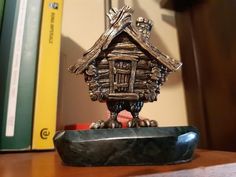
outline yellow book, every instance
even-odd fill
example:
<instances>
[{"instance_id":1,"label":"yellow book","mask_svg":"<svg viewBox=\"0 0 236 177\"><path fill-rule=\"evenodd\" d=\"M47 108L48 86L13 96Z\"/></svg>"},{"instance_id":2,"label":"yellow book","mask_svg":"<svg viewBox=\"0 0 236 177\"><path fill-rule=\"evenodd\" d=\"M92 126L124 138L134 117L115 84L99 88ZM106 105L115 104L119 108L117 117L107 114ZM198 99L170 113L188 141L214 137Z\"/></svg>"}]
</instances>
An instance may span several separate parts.
<instances>
[{"instance_id":1,"label":"yellow book","mask_svg":"<svg viewBox=\"0 0 236 177\"><path fill-rule=\"evenodd\" d=\"M38 65L36 86L35 105L34 119L33 126L32 149L42 150L47 149L54 149L53 141L53 137L55 132L56 126L57 100L58 92L59 70L59 64L60 44L61 34L62 14L63 0L44 0L43 10L42 14L41 31L40 37L39 52Z\"/></svg>"}]
</instances>

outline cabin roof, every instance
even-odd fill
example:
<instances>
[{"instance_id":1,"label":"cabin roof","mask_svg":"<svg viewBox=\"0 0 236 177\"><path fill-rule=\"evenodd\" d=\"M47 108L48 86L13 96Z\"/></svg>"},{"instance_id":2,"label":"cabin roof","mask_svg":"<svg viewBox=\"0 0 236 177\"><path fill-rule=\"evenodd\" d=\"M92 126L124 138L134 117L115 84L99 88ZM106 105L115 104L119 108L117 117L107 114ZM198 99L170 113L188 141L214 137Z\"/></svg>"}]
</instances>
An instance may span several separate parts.
<instances>
[{"instance_id":1,"label":"cabin roof","mask_svg":"<svg viewBox=\"0 0 236 177\"><path fill-rule=\"evenodd\" d=\"M91 48L83 54L82 58L78 59L77 63L69 68L70 71L77 74L83 72L91 62L97 58L102 51L106 50L114 38L123 32L127 33L130 37L134 39L141 47L157 60L172 71L174 71L178 69L182 64L182 63L166 55L161 52L155 47L151 45L149 41L144 39L131 23L132 22L131 18L133 10L129 7L128 6L124 6L123 8L119 10L115 9L111 9L109 13L107 14L110 19L110 27L105 31Z\"/></svg>"}]
</instances>

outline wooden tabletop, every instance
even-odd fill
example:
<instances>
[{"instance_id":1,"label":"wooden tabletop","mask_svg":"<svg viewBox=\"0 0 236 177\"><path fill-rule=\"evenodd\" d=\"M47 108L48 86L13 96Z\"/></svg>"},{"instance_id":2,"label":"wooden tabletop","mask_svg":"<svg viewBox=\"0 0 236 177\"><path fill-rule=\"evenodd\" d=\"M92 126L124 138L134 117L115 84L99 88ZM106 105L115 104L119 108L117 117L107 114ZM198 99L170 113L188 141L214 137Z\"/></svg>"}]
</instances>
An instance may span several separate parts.
<instances>
[{"instance_id":1,"label":"wooden tabletop","mask_svg":"<svg viewBox=\"0 0 236 177\"><path fill-rule=\"evenodd\" d=\"M143 175L158 174L166 172L170 172L189 169L194 169L200 167L204 167L218 165L222 164L226 165L230 163L236 163L236 153L230 152L214 151L198 150L195 154L194 160L190 162L176 165L152 166L128 166L106 167L75 167L67 166L63 165L59 156L55 151L47 152L32 152L12 153L8 153L0 154L0 177L52 177L117 177L136 176Z\"/></svg>"}]
</instances>

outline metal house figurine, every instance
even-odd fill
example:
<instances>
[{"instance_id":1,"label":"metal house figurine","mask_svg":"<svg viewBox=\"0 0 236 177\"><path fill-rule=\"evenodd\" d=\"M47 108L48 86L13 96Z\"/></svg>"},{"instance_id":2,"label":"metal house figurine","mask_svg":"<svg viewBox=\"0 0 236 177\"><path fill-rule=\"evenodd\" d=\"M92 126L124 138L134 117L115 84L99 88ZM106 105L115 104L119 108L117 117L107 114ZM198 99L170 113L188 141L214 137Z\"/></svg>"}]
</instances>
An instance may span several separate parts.
<instances>
[{"instance_id":1,"label":"metal house figurine","mask_svg":"<svg viewBox=\"0 0 236 177\"><path fill-rule=\"evenodd\" d=\"M136 27L133 26L131 18L133 10L129 6L124 6L121 10L111 9L108 14L110 21L110 27L101 36L91 49L87 51L77 63L68 69L75 74L84 74L87 83L89 87L90 96L93 101L97 100L102 102L106 102L111 114L109 119L105 121L101 120L91 124L91 129L87 130L65 130L57 132L54 138L54 144L63 162L68 165L85 166L135 165L154 165L173 164L190 161L193 157L193 153L198 143L199 135L197 128L189 126L167 127L157 127L157 122L153 120L143 120L139 119L139 114L144 102L152 102L156 100L160 90L160 86L165 82L166 78L169 73L177 70L181 65L181 63L160 52L157 48L151 45L149 41L150 32L152 27L152 21L139 17L136 22ZM117 119L118 113L124 109L130 111L133 117L127 124L129 128L120 128L121 124Z\"/></svg>"},{"instance_id":2,"label":"metal house figurine","mask_svg":"<svg viewBox=\"0 0 236 177\"><path fill-rule=\"evenodd\" d=\"M101 36L97 41L92 48L88 50L78 62L70 68L71 72L78 74L84 73L85 80L89 87L90 96L93 101L98 100L102 102L106 102L107 106L111 113L110 119L105 122L104 121L100 121L93 123L91 128L120 128L122 124L117 121L117 116L119 112L125 109L132 113L133 119L128 122L128 127L140 127L157 126L156 121L151 120L141 120L138 115L142 107L144 102L151 102L156 101L160 90L160 86L165 82L167 76L170 72L175 71L181 66L180 62L173 59L159 51L156 47L152 46L149 41L150 32L152 28L152 22L145 18L139 17L136 22L136 28L132 24L132 14L133 10L128 6L124 6L121 10L111 9L108 14L107 14L110 20L110 27Z\"/></svg>"}]
</instances>

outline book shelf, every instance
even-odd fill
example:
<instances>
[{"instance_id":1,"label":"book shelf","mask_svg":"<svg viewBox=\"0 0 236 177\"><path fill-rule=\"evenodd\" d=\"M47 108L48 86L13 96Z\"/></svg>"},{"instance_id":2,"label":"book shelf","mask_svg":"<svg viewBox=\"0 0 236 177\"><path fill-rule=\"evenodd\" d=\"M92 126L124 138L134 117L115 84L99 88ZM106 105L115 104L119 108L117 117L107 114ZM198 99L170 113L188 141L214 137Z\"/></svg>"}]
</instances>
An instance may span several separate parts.
<instances>
[{"instance_id":1,"label":"book shelf","mask_svg":"<svg viewBox=\"0 0 236 177\"><path fill-rule=\"evenodd\" d=\"M201 133L200 146L202 148L215 149L229 151L236 151L236 146L235 140L236 126L235 119L236 115L235 106L235 88L236 78L234 73L236 64L235 55L236 57L236 37L235 33L236 27L236 17L235 4L233 1L189 0L163 0L161 6L165 8L174 10L175 14L176 26L178 30L179 42L181 57L183 64L183 78L185 90L188 119L190 125L195 125Z\"/></svg>"},{"instance_id":2,"label":"book shelf","mask_svg":"<svg viewBox=\"0 0 236 177\"><path fill-rule=\"evenodd\" d=\"M21 177L29 176L38 177L48 176L52 177L55 176L59 177L68 176L94 176L98 177L101 176L105 177L112 176L136 176L153 175L155 176L160 175L163 173L176 173L182 170L186 172L186 176L189 176L188 173L191 173L191 170L200 170L205 169L206 173L209 167L216 168L215 173L219 172L217 169L223 170L226 174L235 172L226 169L232 169L233 166L236 170L236 153L215 151L208 151L198 150L193 161L189 163L175 165L155 166L145 166L109 167L72 167L63 165L61 160L59 156L55 151L39 152L29 152L7 153L2 153L0 156L0 177L11 176L17 176ZM173 4L168 4L168 1L166 1L167 4L163 3L163 7L165 7L169 9L173 9ZM22 133L18 134L22 136ZM221 130L220 128L217 130ZM219 165L221 166L214 166Z\"/></svg>"},{"instance_id":3,"label":"book shelf","mask_svg":"<svg viewBox=\"0 0 236 177\"><path fill-rule=\"evenodd\" d=\"M6 154L1 154L0 159L0 176L3 177L11 176L24 177L26 176L31 177L66 177L71 176L94 177L110 177L143 176L167 177L170 176L197 176L197 174L204 174L205 177L210 176L218 177L223 175L226 176L230 175L233 176L236 174L236 153L232 152L214 151L198 150L195 155L194 159L192 162L174 165L154 166L132 166L100 167L77 167L67 166L63 165L61 160L58 155L55 151L41 152L16 153Z\"/></svg>"}]
</instances>

